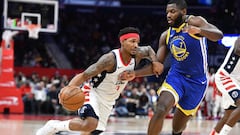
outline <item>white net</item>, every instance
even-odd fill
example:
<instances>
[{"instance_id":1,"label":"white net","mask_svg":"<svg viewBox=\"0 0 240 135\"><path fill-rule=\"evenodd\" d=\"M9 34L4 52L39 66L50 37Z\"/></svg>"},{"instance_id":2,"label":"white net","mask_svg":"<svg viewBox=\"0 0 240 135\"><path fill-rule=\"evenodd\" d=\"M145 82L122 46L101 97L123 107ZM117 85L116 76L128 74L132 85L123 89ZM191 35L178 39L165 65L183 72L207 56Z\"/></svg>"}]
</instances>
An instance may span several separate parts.
<instances>
[{"instance_id":1,"label":"white net","mask_svg":"<svg viewBox=\"0 0 240 135\"><path fill-rule=\"evenodd\" d=\"M29 38L38 39L39 32L41 28L41 26L39 25L33 24L28 25L26 26L29 33L28 37L29 35Z\"/></svg>"}]
</instances>

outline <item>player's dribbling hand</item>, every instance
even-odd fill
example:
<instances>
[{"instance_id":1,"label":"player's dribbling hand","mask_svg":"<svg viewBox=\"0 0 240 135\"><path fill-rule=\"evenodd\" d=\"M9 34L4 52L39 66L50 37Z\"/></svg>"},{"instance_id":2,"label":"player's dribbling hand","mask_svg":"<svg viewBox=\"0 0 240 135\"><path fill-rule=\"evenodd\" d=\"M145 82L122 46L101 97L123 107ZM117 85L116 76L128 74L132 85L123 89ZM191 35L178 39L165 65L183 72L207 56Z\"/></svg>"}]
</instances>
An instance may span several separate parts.
<instances>
[{"instance_id":1,"label":"player's dribbling hand","mask_svg":"<svg viewBox=\"0 0 240 135\"><path fill-rule=\"evenodd\" d=\"M187 33L195 35L193 34L199 34L201 31L202 30L198 27L192 25L189 25L185 26L182 30L183 32L187 32Z\"/></svg>"},{"instance_id":2,"label":"player's dribbling hand","mask_svg":"<svg viewBox=\"0 0 240 135\"><path fill-rule=\"evenodd\" d=\"M59 94L58 93L59 104L62 104L62 101L60 97L61 97L61 90Z\"/></svg>"},{"instance_id":3,"label":"player's dribbling hand","mask_svg":"<svg viewBox=\"0 0 240 135\"><path fill-rule=\"evenodd\" d=\"M119 78L117 79L121 80L125 81L125 80L129 81L133 80L136 76L135 77L135 72L133 71L127 70L129 71L125 71L119 74Z\"/></svg>"},{"instance_id":4,"label":"player's dribbling hand","mask_svg":"<svg viewBox=\"0 0 240 135\"><path fill-rule=\"evenodd\" d=\"M152 69L154 74L155 74L157 78L163 71L163 64L159 62L152 62L153 69Z\"/></svg>"},{"instance_id":5,"label":"player's dribbling hand","mask_svg":"<svg viewBox=\"0 0 240 135\"><path fill-rule=\"evenodd\" d=\"M60 104L62 104L61 93L62 95L63 89L66 89L70 87L74 87L72 86L66 85L68 86L63 87L60 91L58 95L59 103Z\"/></svg>"}]
</instances>

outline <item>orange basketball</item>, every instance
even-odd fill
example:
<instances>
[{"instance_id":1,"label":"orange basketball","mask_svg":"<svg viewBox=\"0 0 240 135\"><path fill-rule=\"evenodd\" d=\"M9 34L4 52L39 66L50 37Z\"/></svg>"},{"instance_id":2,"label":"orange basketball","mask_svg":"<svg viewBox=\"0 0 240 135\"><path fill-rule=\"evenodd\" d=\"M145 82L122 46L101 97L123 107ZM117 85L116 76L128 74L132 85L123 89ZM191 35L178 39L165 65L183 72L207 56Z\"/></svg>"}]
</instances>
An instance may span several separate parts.
<instances>
[{"instance_id":1,"label":"orange basketball","mask_svg":"<svg viewBox=\"0 0 240 135\"><path fill-rule=\"evenodd\" d=\"M63 88L62 89L59 97L62 105L64 108L70 111L74 111L78 110L84 103L85 99L85 97L84 93L79 87L67 86Z\"/></svg>"}]
</instances>

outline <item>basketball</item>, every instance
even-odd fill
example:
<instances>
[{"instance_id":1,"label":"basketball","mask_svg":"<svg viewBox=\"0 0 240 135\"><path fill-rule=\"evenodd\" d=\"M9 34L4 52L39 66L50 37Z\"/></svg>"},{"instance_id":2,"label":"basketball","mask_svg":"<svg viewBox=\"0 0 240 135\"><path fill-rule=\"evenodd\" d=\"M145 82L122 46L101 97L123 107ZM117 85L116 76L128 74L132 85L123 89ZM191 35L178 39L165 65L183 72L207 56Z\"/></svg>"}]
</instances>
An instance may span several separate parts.
<instances>
[{"instance_id":1,"label":"basketball","mask_svg":"<svg viewBox=\"0 0 240 135\"><path fill-rule=\"evenodd\" d=\"M59 97L62 105L65 109L71 111L75 111L77 110L84 104L85 98L84 92L79 87L67 86L63 88L62 89Z\"/></svg>"}]
</instances>

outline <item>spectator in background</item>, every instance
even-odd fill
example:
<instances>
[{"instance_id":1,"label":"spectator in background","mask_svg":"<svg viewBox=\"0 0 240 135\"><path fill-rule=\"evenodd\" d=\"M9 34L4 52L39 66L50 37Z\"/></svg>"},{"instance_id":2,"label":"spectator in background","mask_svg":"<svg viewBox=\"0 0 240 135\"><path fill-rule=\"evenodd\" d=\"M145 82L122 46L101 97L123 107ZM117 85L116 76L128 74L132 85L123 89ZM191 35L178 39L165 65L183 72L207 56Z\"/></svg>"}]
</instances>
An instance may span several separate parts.
<instances>
[{"instance_id":1,"label":"spectator in background","mask_svg":"<svg viewBox=\"0 0 240 135\"><path fill-rule=\"evenodd\" d=\"M36 110L35 113L37 114L41 114L43 109L41 109L45 107L42 105L46 102L47 98L47 93L45 85L46 84L42 81L40 81L40 82L36 84L33 91L34 95L35 105Z\"/></svg>"},{"instance_id":2,"label":"spectator in background","mask_svg":"<svg viewBox=\"0 0 240 135\"><path fill-rule=\"evenodd\" d=\"M213 108L214 102L213 98L214 88L214 79L215 69L211 67L210 67L208 71L209 83L206 93L206 94L204 98L204 105L202 105L203 107L202 111L204 112L204 116L208 117L206 118L208 119L212 119Z\"/></svg>"},{"instance_id":3,"label":"spectator in background","mask_svg":"<svg viewBox=\"0 0 240 135\"><path fill-rule=\"evenodd\" d=\"M136 112L137 115L146 116L148 114L148 110L151 106L150 107L149 95L146 90L145 88L140 88L142 87L139 88L141 92L140 92L141 94L139 96L138 103L137 107Z\"/></svg>"},{"instance_id":4,"label":"spectator in background","mask_svg":"<svg viewBox=\"0 0 240 135\"><path fill-rule=\"evenodd\" d=\"M213 90L212 94L213 94L212 96L213 106L211 107L212 113L213 118L211 119L218 119L222 116L224 109L223 111L222 104L222 95L217 88L215 81L215 69L213 68L210 69L210 74L209 87L211 87ZM208 109L210 109L209 107Z\"/></svg>"},{"instance_id":5,"label":"spectator in background","mask_svg":"<svg viewBox=\"0 0 240 135\"><path fill-rule=\"evenodd\" d=\"M223 105L222 96L221 91L220 93L218 89L217 89L215 81L214 80L213 89L213 104L214 102L213 109L213 119L218 119L222 117L224 112Z\"/></svg>"},{"instance_id":6,"label":"spectator in background","mask_svg":"<svg viewBox=\"0 0 240 135\"><path fill-rule=\"evenodd\" d=\"M138 94L138 88L135 87L131 90L131 94L130 95L126 97L126 102L127 108L129 112L130 117L131 116L135 116L136 114L137 105L139 104L139 98L140 96Z\"/></svg>"},{"instance_id":7,"label":"spectator in background","mask_svg":"<svg viewBox=\"0 0 240 135\"><path fill-rule=\"evenodd\" d=\"M129 112L127 108L127 105L126 100L127 100L125 95L124 97L124 92L122 92L116 103L115 110L116 116L121 117L128 117L129 116Z\"/></svg>"},{"instance_id":8,"label":"spectator in background","mask_svg":"<svg viewBox=\"0 0 240 135\"><path fill-rule=\"evenodd\" d=\"M50 84L50 87L48 88L47 97L47 102L46 106L47 104L46 111L47 109L48 113L52 114L56 114L55 115L59 113L60 107L60 105L58 99L58 94L59 92L55 84Z\"/></svg>"},{"instance_id":9,"label":"spectator in background","mask_svg":"<svg viewBox=\"0 0 240 135\"><path fill-rule=\"evenodd\" d=\"M150 101L152 107L154 111L156 110L157 100L158 97L156 91L154 89L150 89L149 91Z\"/></svg>"},{"instance_id":10,"label":"spectator in background","mask_svg":"<svg viewBox=\"0 0 240 135\"><path fill-rule=\"evenodd\" d=\"M21 85L19 89L21 90L22 94L22 98L24 105L24 112L29 114L33 113L34 109L34 95L32 91L32 89L29 82L27 80L25 83Z\"/></svg>"}]
</instances>

